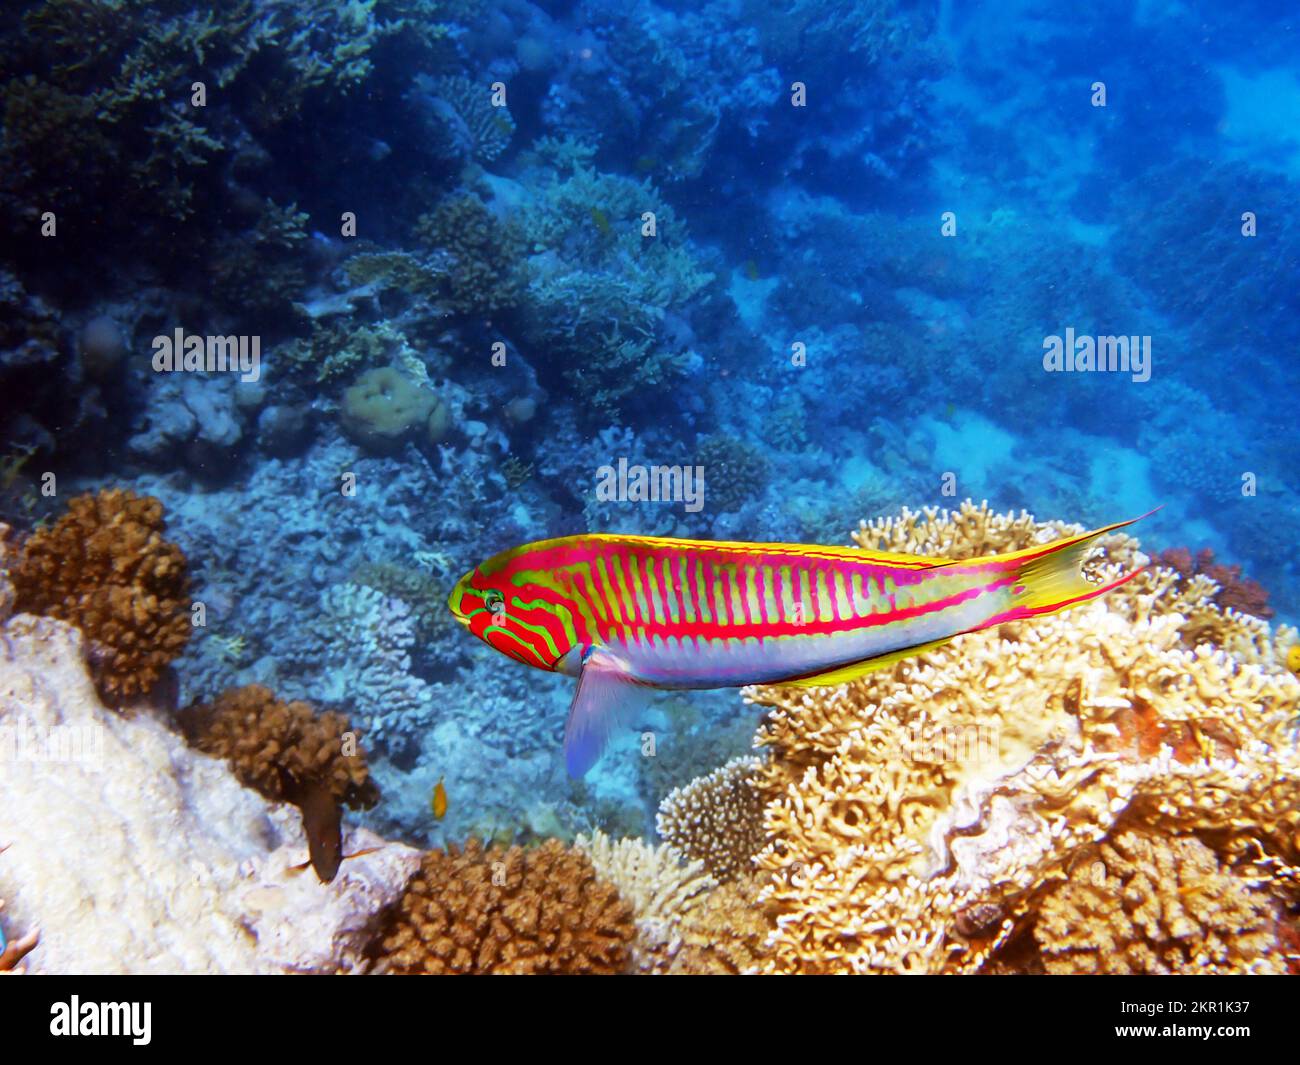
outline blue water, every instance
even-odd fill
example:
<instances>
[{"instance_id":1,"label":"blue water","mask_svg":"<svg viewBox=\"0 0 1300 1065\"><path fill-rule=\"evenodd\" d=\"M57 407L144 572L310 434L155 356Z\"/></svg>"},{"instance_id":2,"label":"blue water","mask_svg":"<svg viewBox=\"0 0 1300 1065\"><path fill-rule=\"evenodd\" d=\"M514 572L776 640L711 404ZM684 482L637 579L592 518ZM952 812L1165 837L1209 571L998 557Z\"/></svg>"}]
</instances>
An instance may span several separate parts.
<instances>
[{"instance_id":1,"label":"blue water","mask_svg":"<svg viewBox=\"0 0 1300 1065\"><path fill-rule=\"evenodd\" d=\"M641 724L663 736L654 764L613 756L579 785L566 780L558 747L572 682L519 667L468 639L442 606L454 578L498 549L582 530L844 544L859 519L969 498L1092 526L1165 507L1138 530L1147 550L1208 548L1263 588L1277 620L1298 618L1296 382L1300 366L1300 18L1288 3L692 3L379 0L357 20L329 2L264 6L278 44L228 13L231 5L184 0L43 18L44 3L11 3L0 17L5 102L0 204L14 226L0 262L0 517L22 531L59 515L69 494L115 484L160 497L209 618L175 668L179 704L249 681L347 713L367 732L386 800L366 817L385 832L436 845L475 832L522 839L599 828L643 834L663 792L747 749L755 717L734 692L660 700ZM620 462L704 467L704 499L649 502L603 498L601 469ZM252 372L158 372L154 357L176 335L256 339ZM220 29L199 60L186 38L205 11ZM429 814L430 788L445 776L451 807L442 821Z\"/></svg>"}]
</instances>

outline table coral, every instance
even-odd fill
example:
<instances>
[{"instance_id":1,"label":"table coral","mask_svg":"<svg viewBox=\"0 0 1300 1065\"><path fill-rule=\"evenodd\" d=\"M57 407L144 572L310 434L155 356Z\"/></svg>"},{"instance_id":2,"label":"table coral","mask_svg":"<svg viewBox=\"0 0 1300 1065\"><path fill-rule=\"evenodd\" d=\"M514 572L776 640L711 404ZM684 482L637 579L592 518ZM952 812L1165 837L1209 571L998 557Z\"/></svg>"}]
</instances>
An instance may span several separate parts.
<instances>
[{"instance_id":1,"label":"table coral","mask_svg":"<svg viewBox=\"0 0 1300 1065\"><path fill-rule=\"evenodd\" d=\"M1277 663L1268 623L1222 610L1200 595L1170 594L1171 571L1156 569L1105 599L1064 614L972 635L836 689L749 689L748 696L773 708L759 736L773 757L758 775L769 845L757 856L774 922L769 971L976 972L999 946L1032 922L1052 886L1068 879L1076 860L1126 831L1170 840L1195 839L1211 850L1224 873L1245 878L1274 900L1294 892L1300 855L1300 760L1291 731L1300 709L1300 684ZM861 527L857 537L862 546L957 557L1007 550L1059 537L1063 527L1021 515L998 515L967 503L956 514L931 510ZM1140 561L1136 540L1114 535L1105 539L1098 571L1113 574ZM1050 920L1038 926L1044 958L1057 949ZM1214 950L1207 925L1186 956ZM1256 916L1242 914L1238 932L1256 928ZM1203 639L1216 629L1235 649ZM1189 615L1203 619L1194 639L1188 633Z\"/></svg>"},{"instance_id":2,"label":"table coral","mask_svg":"<svg viewBox=\"0 0 1300 1065\"><path fill-rule=\"evenodd\" d=\"M754 779L763 762L753 756L733 759L712 772L670 793L660 804L656 821L658 834L686 859L700 861L709 873L722 882L733 880L739 875L752 870L753 858L764 842L761 826L762 801L754 785Z\"/></svg>"},{"instance_id":3,"label":"table coral","mask_svg":"<svg viewBox=\"0 0 1300 1065\"><path fill-rule=\"evenodd\" d=\"M164 539L163 505L156 499L115 488L71 498L67 513L50 527L38 529L26 540L11 574L19 611L42 614L68 621L81 629L89 641L91 662L100 690L109 696L128 697L149 691L167 665L182 651L191 634L186 558L177 546Z\"/></svg>"},{"instance_id":4,"label":"table coral","mask_svg":"<svg viewBox=\"0 0 1300 1065\"><path fill-rule=\"evenodd\" d=\"M400 902L389 915L373 947L379 972L402 974L616 974L628 969L636 932L630 907L612 886L599 880L589 857L552 839L534 849L484 847L474 839L463 848L428 852Z\"/></svg>"}]
</instances>

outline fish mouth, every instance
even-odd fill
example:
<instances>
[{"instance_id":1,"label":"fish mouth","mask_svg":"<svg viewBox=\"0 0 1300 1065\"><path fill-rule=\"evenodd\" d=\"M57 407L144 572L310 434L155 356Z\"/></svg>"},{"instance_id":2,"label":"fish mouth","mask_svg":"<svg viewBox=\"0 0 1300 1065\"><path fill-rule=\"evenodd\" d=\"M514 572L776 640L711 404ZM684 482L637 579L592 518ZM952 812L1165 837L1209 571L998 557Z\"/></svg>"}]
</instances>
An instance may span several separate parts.
<instances>
[{"instance_id":1,"label":"fish mouth","mask_svg":"<svg viewBox=\"0 0 1300 1065\"><path fill-rule=\"evenodd\" d=\"M465 593L471 590L471 584L475 571L471 570L458 580L449 594L448 603L448 608L458 622L465 626L470 626L470 620L462 608L462 604Z\"/></svg>"}]
</instances>

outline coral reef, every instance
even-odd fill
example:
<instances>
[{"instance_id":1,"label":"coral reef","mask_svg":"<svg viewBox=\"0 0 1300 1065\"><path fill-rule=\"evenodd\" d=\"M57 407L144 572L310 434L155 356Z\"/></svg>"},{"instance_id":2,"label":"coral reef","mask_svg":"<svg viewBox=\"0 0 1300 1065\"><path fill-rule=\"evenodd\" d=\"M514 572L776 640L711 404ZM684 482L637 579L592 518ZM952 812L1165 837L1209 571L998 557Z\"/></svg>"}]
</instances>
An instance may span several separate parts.
<instances>
[{"instance_id":1,"label":"coral reef","mask_svg":"<svg viewBox=\"0 0 1300 1065\"><path fill-rule=\"evenodd\" d=\"M522 279L519 263L524 250L522 235L513 223L499 221L474 195L461 194L447 198L418 219L415 231L417 238L430 249L440 265L432 287L439 301L453 314L491 316L518 304L522 294Z\"/></svg>"},{"instance_id":2,"label":"coral reef","mask_svg":"<svg viewBox=\"0 0 1300 1065\"><path fill-rule=\"evenodd\" d=\"M770 878L763 895L774 916L772 951L764 966L771 971L977 971L997 948L1034 918L1046 893L1096 847L1126 832L1147 833L1170 842L1192 837L1212 851L1222 871L1257 884L1263 906L1293 891L1300 850L1300 760L1290 734L1300 707L1300 682L1279 667L1267 623L1165 594L1175 573L1155 569L1106 598L1065 614L975 634L835 689L750 689L748 696L773 708L759 736L773 757L757 776L769 841L756 862ZM956 514L932 509L862 526L855 538L865 547L961 558L1053 539L1066 527L967 503ZM1114 575L1142 559L1129 536L1106 537L1099 573ZM1207 917L1202 943L1189 931L1180 947L1188 958L1214 955L1223 930ZM1187 646L1186 606L1217 621L1228 644L1206 643L1207 624ZM1060 922L1037 925L1043 959L1070 949L1052 936ZM1253 935L1260 913L1249 907L1239 931Z\"/></svg>"},{"instance_id":3,"label":"coral reef","mask_svg":"<svg viewBox=\"0 0 1300 1065\"><path fill-rule=\"evenodd\" d=\"M1065 883L1049 893L1038 909L1034 929L1046 971L1051 974L1218 973L1283 973L1287 968L1275 935L1279 903L1255 883L1224 868L1215 852L1192 836L1167 838L1125 829L1097 847L1094 858L1082 853Z\"/></svg>"},{"instance_id":4,"label":"coral reef","mask_svg":"<svg viewBox=\"0 0 1300 1065\"><path fill-rule=\"evenodd\" d=\"M416 643L416 623L408 604L365 585L345 583L330 586L320 597L320 614L314 636L319 655L336 668L321 679L321 701L349 708L370 743L380 748L396 749L429 723L433 710L430 686L411 670L411 651Z\"/></svg>"},{"instance_id":5,"label":"coral reef","mask_svg":"<svg viewBox=\"0 0 1300 1065\"><path fill-rule=\"evenodd\" d=\"M600 878L612 884L632 908L638 934L633 949L634 967L641 972L659 974L736 974L756 971L769 928L757 903L757 880L748 876L726 884L718 884L697 861L684 861L667 843L652 847L640 839L613 840L598 830L590 836L579 836L574 845L588 854Z\"/></svg>"},{"instance_id":6,"label":"coral reef","mask_svg":"<svg viewBox=\"0 0 1300 1065\"><path fill-rule=\"evenodd\" d=\"M635 932L631 912L613 887L598 881L592 862L581 852L551 840L534 849L485 847L474 839L464 847L426 853L400 902L388 916L372 948L378 972L400 974L615 974L628 968Z\"/></svg>"},{"instance_id":7,"label":"coral reef","mask_svg":"<svg viewBox=\"0 0 1300 1065\"><path fill-rule=\"evenodd\" d=\"M735 759L667 795L659 806L656 823L659 836L687 860L701 862L708 873L720 882L728 882L752 870L754 857L763 845L761 799L753 783L763 761L754 756Z\"/></svg>"},{"instance_id":8,"label":"coral reef","mask_svg":"<svg viewBox=\"0 0 1300 1065\"><path fill-rule=\"evenodd\" d=\"M334 712L317 714L307 702L283 702L264 686L252 685L226 691L211 703L191 706L181 716L182 730L199 751L228 761L237 779L272 801L286 801L301 808L313 866L324 881L335 876L342 856L340 806L366 809L379 801L379 791L370 775L364 752L344 715Z\"/></svg>"},{"instance_id":9,"label":"coral reef","mask_svg":"<svg viewBox=\"0 0 1300 1065\"><path fill-rule=\"evenodd\" d=\"M744 441L734 437L715 434L701 441L696 450L697 463L703 466L706 489L706 505L718 511L734 511L756 496L764 486L769 468L768 463L760 451Z\"/></svg>"},{"instance_id":10,"label":"coral reef","mask_svg":"<svg viewBox=\"0 0 1300 1065\"><path fill-rule=\"evenodd\" d=\"M19 611L48 615L75 624L87 637L96 679L102 691L112 697L131 697L147 691L184 647L191 634L186 559L178 547L164 539L163 507L159 500L116 488L71 498L67 513L50 527L36 530L25 542L11 574Z\"/></svg>"},{"instance_id":11,"label":"coral reef","mask_svg":"<svg viewBox=\"0 0 1300 1065\"><path fill-rule=\"evenodd\" d=\"M110 712L100 703L86 668L86 642L77 630L58 620L19 614L0 631L0 722L15 745L0 776L0 808L8 850L0 864L0 890L18 927L42 926L41 948L26 957L27 968L34 973L326 973L359 971L368 926L383 907L395 901L418 862L418 852L355 829L344 838L350 857L330 886L296 870L308 851L295 810L269 802L237 782L224 763L189 749L158 715L144 708L129 718Z\"/></svg>"},{"instance_id":12,"label":"coral reef","mask_svg":"<svg viewBox=\"0 0 1300 1065\"><path fill-rule=\"evenodd\" d=\"M1190 549L1183 547L1165 549L1157 558L1160 564L1175 571L1185 580L1197 575L1203 575L1218 585L1218 591L1213 594L1214 601L1223 609L1231 609L1263 619L1270 619L1274 613L1268 605L1269 591L1254 580L1243 577L1240 565L1228 565L1216 562L1213 549L1203 547L1193 559Z\"/></svg>"}]
</instances>

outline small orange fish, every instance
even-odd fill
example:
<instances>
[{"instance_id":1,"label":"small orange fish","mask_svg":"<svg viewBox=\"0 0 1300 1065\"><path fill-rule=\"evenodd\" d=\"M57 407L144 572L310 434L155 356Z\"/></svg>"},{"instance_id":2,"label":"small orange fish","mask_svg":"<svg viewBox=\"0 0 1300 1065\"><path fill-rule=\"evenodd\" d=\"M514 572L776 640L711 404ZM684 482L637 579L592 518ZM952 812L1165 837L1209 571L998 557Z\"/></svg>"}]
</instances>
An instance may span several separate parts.
<instances>
[{"instance_id":1,"label":"small orange fish","mask_svg":"<svg viewBox=\"0 0 1300 1065\"><path fill-rule=\"evenodd\" d=\"M1296 674L1300 675L1300 644L1296 644L1289 648L1286 657L1286 665L1289 670Z\"/></svg>"},{"instance_id":2,"label":"small orange fish","mask_svg":"<svg viewBox=\"0 0 1300 1065\"><path fill-rule=\"evenodd\" d=\"M448 800L443 778L440 778L432 791L431 810L435 818L441 820L446 814L448 807Z\"/></svg>"}]
</instances>

